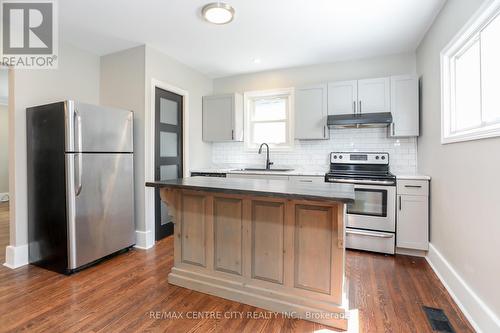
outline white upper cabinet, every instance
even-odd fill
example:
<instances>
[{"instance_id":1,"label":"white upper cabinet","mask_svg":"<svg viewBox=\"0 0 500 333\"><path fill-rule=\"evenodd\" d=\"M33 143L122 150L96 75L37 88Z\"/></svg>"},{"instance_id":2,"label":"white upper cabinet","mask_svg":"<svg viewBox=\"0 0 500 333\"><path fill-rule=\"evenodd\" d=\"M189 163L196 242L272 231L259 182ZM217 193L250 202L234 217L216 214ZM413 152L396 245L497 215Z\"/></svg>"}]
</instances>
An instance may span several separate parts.
<instances>
[{"instance_id":1,"label":"white upper cabinet","mask_svg":"<svg viewBox=\"0 0 500 333\"><path fill-rule=\"evenodd\" d=\"M328 114L332 115L351 114L356 113L357 109L358 89L358 81L354 80L349 81L340 81L328 83Z\"/></svg>"},{"instance_id":2,"label":"white upper cabinet","mask_svg":"<svg viewBox=\"0 0 500 333\"><path fill-rule=\"evenodd\" d=\"M390 78L386 77L387 78L381 78L358 80L358 114L389 112L391 111L390 98Z\"/></svg>"},{"instance_id":3,"label":"white upper cabinet","mask_svg":"<svg viewBox=\"0 0 500 333\"><path fill-rule=\"evenodd\" d=\"M334 115L356 114L359 115L369 113L390 112L390 78L381 78L358 80L332 82L328 84L328 115Z\"/></svg>"},{"instance_id":4,"label":"white upper cabinet","mask_svg":"<svg viewBox=\"0 0 500 333\"><path fill-rule=\"evenodd\" d=\"M389 134L394 137L402 137L419 136L419 104L418 81L418 77L414 75L405 75L403 76L395 76L391 77L391 111L393 119L393 123L390 129Z\"/></svg>"},{"instance_id":5,"label":"white upper cabinet","mask_svg":"<svg viewBox=\"0 0 500 333\"><path fill-rule=\"evenodd\" d=\"M328 105L327 86L326 84L321 84L309 86L299 87L295 89L295 139L329 139L329 133L327 125L327 119L328 113L327 109Z\"/></svg>"},{"instance_id":6,"label":"white upper cabinet","mask_svg":"<svg viewBox=\"0 0 500 333\"><path fill-rule=\"evenodd\" d=\"M203 141L210 142L239 141L243 141L243 99L241 94L234 93L230 94L209 96L203 96L203 126L202 131Z\"/></svg>"}]
</instances>

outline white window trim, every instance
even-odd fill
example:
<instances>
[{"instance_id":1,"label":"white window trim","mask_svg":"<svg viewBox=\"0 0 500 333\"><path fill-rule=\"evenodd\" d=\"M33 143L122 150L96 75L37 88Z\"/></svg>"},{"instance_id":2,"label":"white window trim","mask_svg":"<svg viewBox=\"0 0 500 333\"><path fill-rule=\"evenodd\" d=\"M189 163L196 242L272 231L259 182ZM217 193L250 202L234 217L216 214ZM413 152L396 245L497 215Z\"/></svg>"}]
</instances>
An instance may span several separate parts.
<instances>
[{"instance_id":1,"label":"white window trim","mask_svg":"<svg viewBox=\"0 0 500 333\"><path fill-rule=\"evenodd\" d=\"M251 133L250 124L250 103L253 98L280 95L288 95L288 132L288 139L289 145L283 146L277 146L269 144L270 148L274 151L292 151L294 147L294 88L281 88L279 89L265 90L244 92L244 112L245 120L244 141L245 151L253 152L258 151L259 147L250 145L250 137Z\"/></svg>"},{"instance_id":2,"label":"white window trim","mask_svg":"<svg viewBox=\"0 0 500 333\"><path fill-rule=\"evenodd\" d=\"M480 127L467 130L462 130L457 133L451 133L451 123L452 99L453 95L452 91L453 63L453 58L460 49L472 39L476 38L479 33L500 11L500 0L490 0L485 2L464 26L447 45L441 52L440 56L441 64L441 143L444 144L481 139L500 136L500 123L490 125L484 124Z\"/></svg>"}]
</instances>

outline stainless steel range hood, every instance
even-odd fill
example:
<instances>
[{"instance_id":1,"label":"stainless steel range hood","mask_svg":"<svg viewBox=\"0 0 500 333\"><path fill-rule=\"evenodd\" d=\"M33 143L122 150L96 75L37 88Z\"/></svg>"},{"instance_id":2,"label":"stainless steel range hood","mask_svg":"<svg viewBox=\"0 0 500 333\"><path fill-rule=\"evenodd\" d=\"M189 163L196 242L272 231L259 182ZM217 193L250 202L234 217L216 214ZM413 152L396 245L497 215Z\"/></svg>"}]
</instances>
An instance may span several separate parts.
<instances>
[{"instance_id":1,"label":"stainless steel range hood","mask_svg":"<svg viewBox=\"0 0 500 333\"><path fill-rule=\"evenodd\" d=\"M384 112L382 113L371 113L359 114L329 115L327 121L328 127L339 128L355 128L378 127L386 127L392 123L392 116L390 112Z\"/></svg>"}]
</instances>

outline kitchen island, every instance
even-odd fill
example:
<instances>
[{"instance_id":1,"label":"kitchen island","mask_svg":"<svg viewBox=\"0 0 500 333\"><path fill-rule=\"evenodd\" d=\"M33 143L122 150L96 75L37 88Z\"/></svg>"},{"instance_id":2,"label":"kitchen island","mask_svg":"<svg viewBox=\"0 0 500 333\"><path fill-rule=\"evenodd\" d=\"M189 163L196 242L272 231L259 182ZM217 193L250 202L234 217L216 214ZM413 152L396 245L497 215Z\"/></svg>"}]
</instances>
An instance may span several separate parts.
<instances>
[{"instance_id":1,"label":"kitchen island","mask_svg":"<svg viewBox=\"0 0 500 333\"><path fill-rule=\"evenodd\" d=\"M344 287L345 248L344 243L345 226L344 221L345 204L354 200L354 186L328 183L312 184L295 184L282 180L233 179L202 177L193 177L180 179L147 183L146 185L159 188L161 197L174 221L174 266L168 277L169 283L216 296L301 318L347 330L347 300Z\"/></svg>"}]
</instances>

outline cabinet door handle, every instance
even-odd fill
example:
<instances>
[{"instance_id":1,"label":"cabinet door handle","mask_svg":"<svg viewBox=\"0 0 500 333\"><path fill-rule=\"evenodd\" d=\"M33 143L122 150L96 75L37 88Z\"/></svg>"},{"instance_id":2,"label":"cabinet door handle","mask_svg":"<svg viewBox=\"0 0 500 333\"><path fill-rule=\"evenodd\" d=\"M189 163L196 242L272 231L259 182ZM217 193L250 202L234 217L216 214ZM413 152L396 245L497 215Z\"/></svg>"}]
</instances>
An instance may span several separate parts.
<instances>
[{"instance_id":1,"label":"cabinet door handle","mask_svg":"<svg viewBox=\"0 0 500 333\"><path fill-rule=\"evenodd\" d=\"M423 186L419 185L405 185L406 188L420 188Z\"/></svg>"},{"instance_id":2,"label":"cabinet door handle","mask_svg":"<svg viewBox=\"0 0 500 333\"><path fill-rule=\"evenodd\" d=\"M361 116L362 110L362 102L360 99L359 104L359 113Z\"/></svg>"},{"instance_id":3,"label":"cabinet door handle","mask_svg":"<svg viewBox=\"0 0 500 333\"><path fill-rule=\"evenodd\" d=\"M299 180L299 182L303 182L312 183L312 180Z\"/></svg>"},{"instance_id":4,"label":"cabinet door handle","mask_svg":"<svg viewBox=\"0 0 500 333\"><path fill-rule=\"evenodd\" d=\"M399 210L401 211L402 204L402 200L400 195L398 198L399 202Z\"/></svg>"},{"instance_id":5,"label":"cabinet door handle","mask_svg":"<svg viewBox=\"0 0 500 333\"><path fill-rule=\"evenodd\" d=\"M353 101L353 113L356 114L356 101Z\"/></svg>"},{"instance_id":6,"label":"cabinet door handle","mask_svg":"<svg viewBox=\"0 0 500 333\"><path fill-rule=\"evenodd\" d=\"M231 133L231 140L234 140L234 130L232 130Z\"/></svg>"},{"instance_id":7,"label":"cabinet door handle","mask_svg":"<svg viewBox=\"0 0 500 333\"><path fill-rule=\"evenodd\" d=\"M326 126L323 126L323 137L326 138Z\"/></svg>"},{"instance_id":8,"label":"cabinet door handle","mask_svg":"<svg viewBox=\"0 0 500 333\"><path fill-rule=\"evenodd\" d=\"M394 123L391 124L392 133L393 137L395 134L395 127Z\"/></svg>"}]
</instances>

